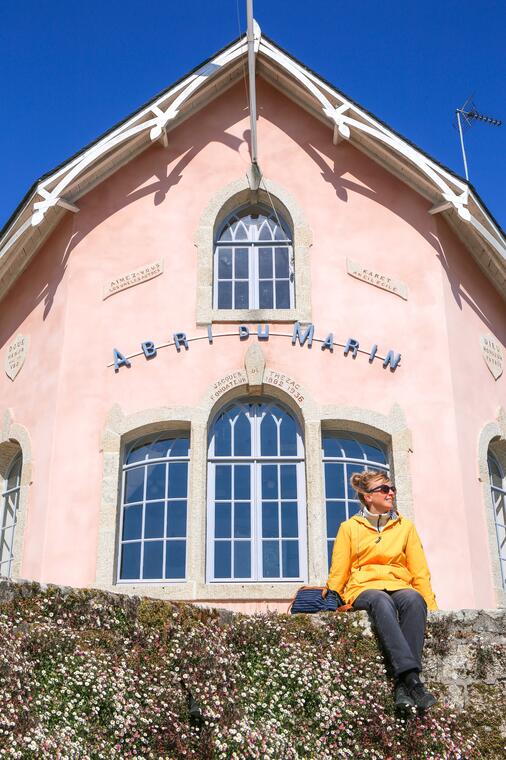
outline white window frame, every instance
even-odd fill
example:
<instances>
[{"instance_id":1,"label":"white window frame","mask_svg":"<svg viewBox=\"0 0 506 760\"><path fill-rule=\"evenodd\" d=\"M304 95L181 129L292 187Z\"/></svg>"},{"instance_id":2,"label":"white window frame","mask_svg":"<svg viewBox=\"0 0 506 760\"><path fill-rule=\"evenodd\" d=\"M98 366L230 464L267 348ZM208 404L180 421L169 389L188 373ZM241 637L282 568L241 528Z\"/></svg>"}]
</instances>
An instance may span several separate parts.
<instances>
[{"instance_id":1,"label":"white window frame","mask_svg":"<svg viewBox=\"0 0 506 760\"><path fill-rule=\"evenodd\" d=\"M206 582L231 584L238 583L284 583L305 582L307 578L307 518L305 476L305 459L304 444L300 427L295 417L284 405L270 399L257 398L234 402L221 409L215 417L211 426L208 447L207 520L206 555ZM251 578L215 578L214 573L215 512L214 508L215 480L215 468L217 464L249 464L251 468L250 482L251 486L251 538L244 539L252 543L251 568ZM256 463L280 465L292 463L296 465L298 535L299 557L299 577L262 577L262 551L261 468ZM250 417L252 452L252 456L214 456L214 427L218 417L235 407L242 407L247 414L249 404L254 404L254 414ZM260 425L263 418L258 414L259 404L266 404L268 409L275 406L294 420L297 433L297 456L261 456L260 451ZM281 535L276 539L266 539L282 541ZM232 536L229 540L233 542L237 540Z\"/></svg>"},{"instance_id":2,"label":"white window frame","mask_svg":"<svg viewBox=\"0 0 506 760\"><path fill-rule=\"evenodd\" d=\"M213 309L231 312L236 311L268 310L281 311L295 308L295 281L293 240L292 236L279 240L259 240L259 230L256 225L249 225L248 230L248 240L221 240L222 234L235 217L240 218L249 211L257 211L272 221L285 232L289 227L276 213L263 206L254 207L247 205L234 210L220 227L220 232L214 244L213 259ZM260 307L259 248L270 248L274 251L275 247L288 248L289 284L289 306L281 307L274 305L276 299L275 288L275 256L273 252L273 278L262 278L262 280L269 279L273 282L273 307ZM229 247L232 251L232 267L234 276L235 262L234 250L241 248L248 250L248 307L236 307L235 302L234 285L236 281L233 275L230 281L232 285L232 307L218 307L218 285L220 281L218 276L219 250Z\"/></svg>"},{"instance_id":3,"label":"white window frame","mask_svg":"<svg viewBox=\"0 0 506 760\"><path fill-rule=\"evenodd\" d=\"M322 461L326 543L327 553L327 560L330 566L332 552L329 548L329 543L335 541L335 536L329 536L327 526L327 501L342 501L345 507L346 515L346 520L357 512L350 513L350 502L355 502L358 498L349 482L349 476L348 466L359 466L366 470L376 470L385 473L388 477L390 473L390 467L387 449L382 442L372 437L348 431L331 429L323 431L321 439L321 453ZM361 444L368 444L384 452L386 463L368 458L365 452L362 458L346 456L330 457L324 453L323 439L327 437L351 439L361 448ZM326 464L338 464L344 467L344 499L326 498Z\"/></svg>"},{"instance_id":4,"label":"white window frame","mask_svg":"<svg viewBox=\"0 0 506 760\"><path fill-rule=\"evenodd\" d=\"M0 529L0 577L10 578L12 575L12 570L15 557L14 556L15 535L18 518L21 482L22 460L22 454L18 453L14 458L9 467L5 477L1 496ZM2 551L5 538L5 534L7 530L12 530L11 537L11 542L7 549L8 559L2 559ZM5 523L7 516L7 503L8 499L13 499L13 522L6 525ZM17 467L16 485L8 489L8 484L13 472ZM4 573L4 565L7 565L7 571Z\"/></svg>"},{"instance_id":5,"label":"white window frame","mask_svg":"<svg viewBox=\"0 0 506 760\"><path fill-rule=\"evenodd\" d=\"M124 453L123 459L121 483L120 518L119 523L116 581L117 585L136 584L163 584L173 585L182 583L187 580L188 571L189 517L190 507L189 478L191 451L191 440L189 432L185 431L174 432L170 431L140 438L129 443ZM168 579L143 579L121 578L121 564L123 547L125 543L141 543L140 563L139 568L142 575L145 543L153 541L163 540L163 554L162 567L165 571L167 543L173 541L181 541L183 537L144 539L147 478L144 478L142 505L142 520L141 539L122 540L125 507L130 505L124 503L125 494L126 476L128 471L141 467L145 467L158 464L170 465L174 463L187 463L187 480L185 540L185 561L184 576L180 578ZM127 455L136 444L147 445L163 439L175 439L184 437L188 438L188 456L161 457L145 459L131 464L126 464ZM166 488L164 498L164 525L166 521L168 478L168 472L166 478Z\"/></svg>"},{"instance_id":6,"label":"white window frame","mask_svg":"<svg viewBox=\"0 0 506 760\"><path fill-rule=\"evenodd\" d=\"M506 590L506 543L502 551L501 547L500 528L506 535L506 520L504 524L499 522L497 512L497 494L500 502L501 498L503 504L502 511L506 510L506 477L502 466L498 459L490 449L487 458L487 462L489 474L489 482L491 493L494 522L497 542L498 557L501 575L502 590ZM502 487L494 486L491 473L491 465L492 461L497 469L502 480Z\"/></svg>"}]
</instances>

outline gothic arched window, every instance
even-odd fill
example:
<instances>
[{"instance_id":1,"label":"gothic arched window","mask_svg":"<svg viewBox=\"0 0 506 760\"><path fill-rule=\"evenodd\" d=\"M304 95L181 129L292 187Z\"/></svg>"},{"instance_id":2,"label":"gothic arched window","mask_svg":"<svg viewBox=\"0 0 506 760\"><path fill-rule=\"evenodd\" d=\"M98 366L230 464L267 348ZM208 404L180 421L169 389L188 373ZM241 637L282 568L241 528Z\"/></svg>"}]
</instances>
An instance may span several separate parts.
<instances>
[{"instance_id":1,"label":"gothic arched window","mask_svg":"<svg viewBox=\"0 0 506 760\"><path fill-rule=\"evenodd\" d=\"M289 411L274 401L247 401L226 407L216 418L210 431L208 468L207 571L207 581L292 581L305 579L306 571L306 529L304 451L302 436L297 422Z\"/></svg>"},{"instance_id":2,"label":"gothic arched window","mask_svg":"<svg viewBox=\"0 0 506 760\"><path fill-rule=\"evenodd\" d=\"M294 309L294 278L292 235L288 226L273 209L268 209L262 206L249 206L233 212L221 227L215 242L214 265L214 291L213 300L215 309Z\"/></svg>"}]
</instances>

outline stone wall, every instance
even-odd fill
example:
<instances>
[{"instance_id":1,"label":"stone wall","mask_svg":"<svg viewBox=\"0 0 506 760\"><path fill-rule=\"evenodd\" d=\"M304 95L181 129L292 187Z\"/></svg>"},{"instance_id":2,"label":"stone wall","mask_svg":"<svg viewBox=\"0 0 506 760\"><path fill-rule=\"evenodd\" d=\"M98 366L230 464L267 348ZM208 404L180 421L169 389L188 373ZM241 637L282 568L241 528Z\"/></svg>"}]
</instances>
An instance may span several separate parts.
<instances>
[{"instance_id":1,"label":"stone wall","mask_svg":"<svg viewBox=\"0 0 506 760\"><path fill-rule=\"evenodd\" d=\"M470 610L450 612L441 611L429 613L426 643L424 653L424 678L432 690L439 695L441 701L454 706L455 711L469 716L470 726L483 737L489 749L485 757L502 757L506 741L506 609ZM38 595L48 590L46 586L31 582L1 580L0 585L0 605ZM119 607L128 613L130 607L134 608L138 601L135 597L101 591L96 593L107 600L106 604L112 608ZM372 640L374 635L366 613L362 612L343 613L354 628L362 629L363 638ZM237 614L226 610L217 610L214 614L218 616L222 625L226 626ZM48 587L64 597L80 592L66 587ZM315 626L322 624L324 616L307 616Z\"/></svg>"},{"instance_id":2,"label":"stone wall","mask_svg":"<svg viewBox=\"0 0 506 760\"><path fill-rule=\"evenodd\" d=\"M424 679L428 682L438 685L457 709L468 709L481 694L497 691L498 698L502 696L504 704L504 730L506 736L506 609L477 610L473 609L456 611L443 611L429 612L426 640L424 651ZM366 612L354 612L358 623L364 629L364 636L372 636L373 632Z\"/></svg>"}]
</instances>

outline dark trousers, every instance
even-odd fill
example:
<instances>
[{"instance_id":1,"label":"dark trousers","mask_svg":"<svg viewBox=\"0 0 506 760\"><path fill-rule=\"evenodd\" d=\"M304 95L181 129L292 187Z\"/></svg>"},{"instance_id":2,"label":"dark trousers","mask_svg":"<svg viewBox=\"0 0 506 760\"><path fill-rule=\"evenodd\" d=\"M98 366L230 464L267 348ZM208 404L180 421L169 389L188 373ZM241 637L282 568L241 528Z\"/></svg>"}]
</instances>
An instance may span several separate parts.
<instances>
[{"instance_id":1,"label":"dark trousers","mask_svg":"<svg viewBox=\"0 0 506 760\"><path fill-rule=\"evenodd\" d=\"M380 643L388 658L393 669L395 678L407 670L414 670L421 671L421 661L427 613L427 606L422 596L415 589L404 589L391 592L370 589L364 591L358 596L353 605L354 609L367 611L373 621Z\"/></svg>"}]
</instances>

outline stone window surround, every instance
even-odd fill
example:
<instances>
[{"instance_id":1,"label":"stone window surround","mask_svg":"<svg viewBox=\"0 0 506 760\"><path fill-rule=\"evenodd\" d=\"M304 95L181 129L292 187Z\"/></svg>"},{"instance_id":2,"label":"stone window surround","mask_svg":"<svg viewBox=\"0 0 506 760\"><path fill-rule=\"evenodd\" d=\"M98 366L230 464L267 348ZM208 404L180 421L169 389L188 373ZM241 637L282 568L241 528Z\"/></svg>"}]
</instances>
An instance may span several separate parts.
<instances>
[{"instance_id":1,"label":"stone window surround","mask_svg":"<svg viewBox=\"0 0 506 760\"><path fill-rule=\"evenodd\" d=\"M506 410L500 407L496 421L487 424L483 429L479 438L478 451L478 478L482 483L489 544L490 565L492 581L498 607L506 607L506 591L502 585L502 577L497 544L497 538L488 466L488 457L490 450L499 462L504 471L506 471Z\"/></svg>"},{"instance_id":2,"label":"stone window surround","mask_svg":"<svg viewBox=\"0 0 506 760\"><path fill-rule=\"evenodd\" d=\"M300 582L205 583L206 530L206 499L208 428L219 409L231 401L252 394L246 382L223 394L217 401L213 395L214 383L194 408L182 406L143 410L126 417L116 403L108 415L102 441L103 459L103 480L100 510L95 587L105 590L167 599L208 602L238 600L290 600L300 586ZM183 582L116 582L118 532L121 504L120 491L123 453L126 445L139 437L162 431L190 430L190 460L188 502L187 579ZM306 465L308 573L307 582L311 585L323 585L327 579L326 525L321 438L322 428L362 433L377 439L387 446L392 473L398 489L397 500L401 513L411 518L413 514L411 481L409 471L409 456L411 448L411 435L400 407L395 404L388 415L361 408L332 405L317 405L301 387L304 400L300 406L289 394L267 381L262 386L262 395L279 400L295 414L303 431Z\"/></svg>"},{"instance_id":3,"label":"stone window surround","mask_svg":"<svg viewBox=\"0 0 506 760\"><path fill-rule=\"evenodd\" d=\"M18 580L21 576L23 548L23 541L27 516L29 488L31 484L32 468L32 445L27 431L22 425L15 423L11 411L7 410L4 414L0 431L0 478L4 479L8 470L16 456L21 452L22 458L22 465L20 479L19 499L13 545L13 559L11 577Z\"/></svg>"},{"instance_id":4,"label":"stone window surround","mask_svg":"<svg viewBox=\"0 0 506 760\"><path fill-rule=\"evenodd\" d=\"M261 188L257 191L251 191L246 176L229 184L218 191L211 199L203 213L196 231L194 241L197 251L197 299L196 322L197 326L206 326L211 323L242 322L299 322L306 324L311 322L311 290L309 253L312 243L312 232L301 209L293 197L281 186L271 180L265 181L268 192ZM291 309L266 309L244 310L213 309L213 268L215 232L224 220L237 208L246 204L259 202L270 208L273 204L275 209L289 224L293 232L293 244L295 279L295 307Z\"/></svg>"}]
</instances>

